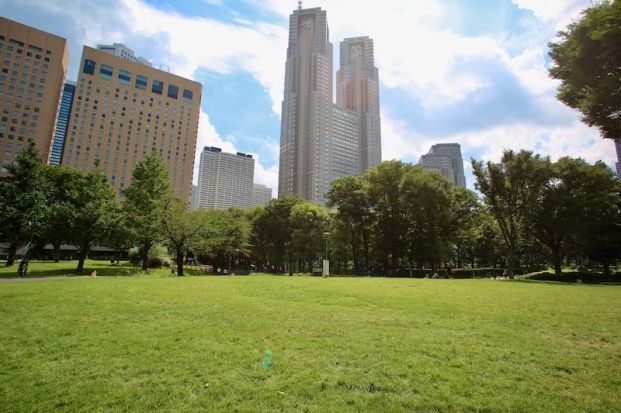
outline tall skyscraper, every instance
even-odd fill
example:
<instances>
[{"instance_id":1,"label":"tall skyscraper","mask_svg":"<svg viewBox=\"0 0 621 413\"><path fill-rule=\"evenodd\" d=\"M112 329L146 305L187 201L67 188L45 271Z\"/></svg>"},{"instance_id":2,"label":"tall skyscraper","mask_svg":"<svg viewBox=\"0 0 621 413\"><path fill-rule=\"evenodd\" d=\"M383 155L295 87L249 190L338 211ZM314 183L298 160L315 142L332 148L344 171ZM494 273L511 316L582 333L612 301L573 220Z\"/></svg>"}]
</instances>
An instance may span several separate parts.
<instances>
[{"instance_id":1,"label":"tall skyscraper","mask_svg":"<svg viewBox=\"0 0 621 413\"><path fill-rule=\"evenodd\" d=\"M0 17L0 53L2 65L0 67L0 107L2 111L0 122L0 175L6 173L5 164L13 161L22 148L30 142L35 142L44 160L48 159L57 116L58 107L69 61L69 54L66 40L58 36Z\"/></svg>"},{"instance_id":2,"label":"tall skyscraper","mask_svg":"<svg viewBox=\"0 0 621 413\"><path fill-rule=\"evenodd\" d=\"M326 12L318 8L304 9L300 7L291 14L289 22L289 42L286 62L284 96L282 107L279 171L279 196L296 194L305 199L322 204L332 181L344 175L357 175L381 161L379 110L379 95L377 70L373 65L373 41L367 37L346 39L341 46L341 65L337 88L339 99L338 105L333 103L333 47L330 43Z\"/></svg>"},{"instance_id":3,"label":"tall skyscraper","mask_svg":"<svg viewBox=\"0 0 621 413\"><path fill-rule=\"evenodd\" d=\"M189 203L191 190L194 156L196 145L202 84L136 62L85 46L83 52L62 163L84 171L92 169L97 161L115 189L121 192L130 183L134 167L142 158L154 152L167 164L172 188L179 198Z\"/></svg>"},{"instance_id":4,"label":"tall skyscraper","mask_svg":"<svg viewBox=\"0 0 621 413\"><path fill-rule=\"evenodd\" d=\"M621 180L621 139L617 139L616 141L615 139L615 145L617 157L617 162L615 165L616 167L616 171L618 179Z\"/></svg>"},{"instance_id":5,"label":"tall skyscraper","mask_svg":"<svg viewBox=\"0 0 621 413\"><path fill-rule=\"evenodd\" d=\"M358 114L359 125L358 130L358 155L361 173L381 162L381 134L378 69L374 65L374 50L372 38L366 37L347 38L340 43L340 67L337 73L337 104L354 111Z\"/></svg>"},{"instance_id":6,"label":"tall skyscraper","mask_svg":"<svg viewBox=\"0 0 621 413\"><path fill-rule=\"evenodd\" d=\"M64 146L68 129L69 122L75 89L75 82L69 81L64 85L60 103L56 125L54 133L51 151L49 161L49 165L60 165L62 161Z\"/></svg>"},{"instance_id":7,"label":"tall skyscraper","mask_svg":"<svg viewBox=\"0 0 621 413\"><path fill-rule=\"evenodd\" d=\"M454 184L461 187L466 188L466 184L460 145L456 143L449 143L445 144L439 144L433 145L428 153L420 157L419 164L426 170L436 170Z\"/></svg>"},{"instance_id":8,"label":"tall skyscraper","mask_svg":"<svg viewBox=\"0 0 621 413\"><path fill-rule=\"evenodd\" d=\"M204 209L228 209L229 207L248 208L252 207L253 199L254 160L252 156L239 152L235 154L222 152L221 148L211 147L205 147L201 153L199 169L198 186L198 207Z\"/></svg>"}]
</instances>

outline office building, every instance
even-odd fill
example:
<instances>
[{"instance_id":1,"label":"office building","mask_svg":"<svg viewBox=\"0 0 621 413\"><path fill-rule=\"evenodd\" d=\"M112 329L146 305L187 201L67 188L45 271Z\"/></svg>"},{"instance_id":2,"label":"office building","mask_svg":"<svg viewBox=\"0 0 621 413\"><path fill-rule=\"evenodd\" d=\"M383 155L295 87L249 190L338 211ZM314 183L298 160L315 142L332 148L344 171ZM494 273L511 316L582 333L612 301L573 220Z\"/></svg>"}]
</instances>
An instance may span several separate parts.
<instances>
[{"instance_id":1,"label":"office building","mask_svg":"<svg viewBox=\"0 0 621 413\"><path fill-rule=\"evenodd\" d=\"M58 116L54 132L53 139L49 161L49 165L60 165L62 161L62 157L71 113L75 88L75 82L69 81L64 84L58 112Z\"/></svg>"},{"instance_id":2,"label":"office building","mask_svg":"<svg viewBox=\"0 0 621 413\"><path fill-rule=\"evenodd\" d=\"M61 37L0 17L0 107L2 111L0 121L0 176L6 173L5 164L13 162L22 148L30 142L34 142L41 153L44 160L48 161L56 121L58 108L69 60L69 54L66 40Z\"/></svg>"},{"instance_id":3,"label":"office building","mask_svg":"<svg viewBox=\"0 0 621 413\"><path fill-rule=\"evenodd\" d=\"M235 154L223 152L219 147L205 147L201 153L199 169L198 186L198 207L204 209L227 209L231 207L246 208L252 207L253 203L254 160L252 156L239 152Z\"/></svg>"},{"instance_id":4,"label":"office building","mask_svg":"<svg viewBox=\"0 0 621 413\"><path fill-rule=\"evenodd\" d=\"M456 143L448 143L446 144L439 144L433 145L428 153L420 157L419 164L426 170L436 170L449 180L452 184L466 188L466 184L464 172L463 161L461 153L460 145Z\"/></svg>"},{"instance_id":5,"label":"office building","mask_svg":"<svg viewBox=\"0 0 621 413\"><path fill-rule=\"evenodd\" d=\"M381 132L378 70L374 64L374 48L372 39L367 36L344 39L340 45L340 67L337 73L337 104L358 113L358 132L357 136L359 166L360 174L381 162Z\"/></svg>"},{"instance_id":6,"label":"office building","mask_svg":"<svg viewBox=\"0 0 621 413\"><path fill-rule=\"evenodd\" d=\"M103 52L111 54L115 56L124 58L133 62L140 63L148 66L152 66L150 62L146 59L142 57L135 56L134 51L123 44L116 43L111 44L113 45L97 45L97 49Z\"/></svg>"},{"instance_id":7,"label":"office building","mask_svg":"<svg viewBox=\"0 0 621 413\"><path fill-rule=\"evenodd\" d=\"M119 193L129 185L135 165L145 156L156 153L168 167L170 182L176 196L189 203L190 199L202 88L201 84L136 62L85 46L83 51L62 164L85 171L92 170L96 162Z\"/></svg>"},{"instance_id":8,"label":"office building","mask_svg":"<svg viewBox=\"0 0 621 413\"><path fill-rule=\"evenodd\" d=\"M198 185L192 185L191 194L190 210L194 210L198 209L199 198L198 193L199 190Z\"/></svg>"},{"instance_id":9,"label":"office building","mask_svg":"<svg viewBox=\"0 0 621 413\"><path fill-rule=\"evenodd\" d=\"M264 185L255 183L253 186L252 207L265 206L271 201L272 197L272 189Z\"/></svg>"},{"instance_id":10,"label":"office building","mask_svg":"<svg viewBox=\"0 0 621 413\"><path fill-rule=\"evenodd\" d=\"M326 11L316 8L304 9L300 7L289 16L289 40L285 71L284 97L282 107L279 170L279 196L296 195L316 203L325 204L324 196L333 180L346 175L358 175L381 161L378 75L373 63L373 42L367 37L347 39L341 44L341 64L337 80L337 103L333 103L333 47L330 42Z\"/></svg>"}]
</instances>

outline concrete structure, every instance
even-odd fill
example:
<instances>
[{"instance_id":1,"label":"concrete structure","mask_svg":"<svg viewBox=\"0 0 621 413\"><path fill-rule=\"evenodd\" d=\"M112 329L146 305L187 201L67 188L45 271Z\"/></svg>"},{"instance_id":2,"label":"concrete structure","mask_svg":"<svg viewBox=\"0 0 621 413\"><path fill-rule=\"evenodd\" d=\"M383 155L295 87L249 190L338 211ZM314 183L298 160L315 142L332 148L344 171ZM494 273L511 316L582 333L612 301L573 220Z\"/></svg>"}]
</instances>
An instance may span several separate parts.
<instances>
[{"instance_id":1,"label":"concrete structure","mask_svg":"<svg viewBox=\"0 0 621 413\"><path fill-rule=\"evenodd\" d=\"M615 166L617 170L617 179L618 177L620 181L621 179L621 139L617 139L616 141L615 139L615 148L617 151L617 162Z\"/></svg>"},{"instance_id":2,"label":"concrete structure","mask_svg":"<svg viewBox=\"0 0 621 413\"><path fill-rule=\"evenodd\" d=\"M253 207L253 192L254 160L252 156L239 152L235 154L222 152L221 148L211 147L205 147L201 153L199 169L198 186L198 207L204 209L227 209L231 207L248 208Z\"/></svg>"},{"instance_id":3,"label":"concrete structure","mask_svg":"<svg viewBox=\"0 0 621 413\"><path fill-rule=\"evenodd\" d=\"M62 164L86 171L92 169L96 161L115 189L121 192L130 183L134 167L142 158L155 152L167 165L172 188L179 198L189 203L192 181L194 156L196 144L202 87L199 83L85 46L83 52Z\"/></svg>"},{"instance_id":4,"label":"concrete structure","mask_svg":"<svg viewBox=\"0 0 621 413\"><path fill-rule=\"evenodd\" d=\"M439 144L433 145L427 154L421 156L419 163L425 170L436 170L454 184L461 187L466 188L463 161L459 144L455 143L449 143L445 144Z\"/></svg>"},{"instance_id":5,"label":"concrete structure","mask_svg":"<svg viewBox=\"0 0 621 413\"><path fill-rule=\"evenodd\" d=\"M330 43L326 12L318 8L304 9L300 8L290 15L289 26L289 42L286 61L284 95L282 106L278 196L295 195L320 204L325 204L324 196L333 180L346 175L358 175L381 161L379 110L379 94L377 70L373 65L373 41L367 37L347 39L341 44L341 66L339 70L337 90L339 103L333 104L333 47Z\"/></svg>"},{"instance_id":6,"label":"concrete structure","mask_svg":"<svg viewBox=\"0 0 621 413\"><path fill-rule=\"evenodd\" d=\"M58 112L58 116L54 133L50 157L48 163L51 165L61 165L64 148L71 112L75 90L75 82L69 81L64 85Z\"/></svg>"},{"instance_id":7,"label":"concrete structure","mask_svg":"<svg viewBox=\"0 0 621 413\"><path fill-rule=\"evenodd\" d=\"M68 67L69 55L66 39L4 18L0 16L0 107L2 111L0 119L0 176L6 173L4 164L13 162L17 154L30 142L35 142L45 161L49 158L52 139L56 122L59 102Z\"/></svg>"},{"instance_id":8,"label":"concrete structure","mask_svg":"<svg viewBox=\"0 0 621 413\"><path fill-rule=\"evenodd\" d=\"M123 44L118 43L114 43L111 45L97 45L97 49L103 52L111 54L115 56L124 58L133 62L140 63L148 66L152 66L151 62L146 59L142 57L135 56L134 51Z\"/></svg>"},{"instance_id":9,"label":"concrete structure","mask_svg":"<svg viewBox=\"0 0 621 413\"><path fill-rule=\"evenodd\" d=\"M252 207L263 206L269 204L272 198L272 189L264 185L255 183L253 186Z\"/></svg>"}]
</instances>

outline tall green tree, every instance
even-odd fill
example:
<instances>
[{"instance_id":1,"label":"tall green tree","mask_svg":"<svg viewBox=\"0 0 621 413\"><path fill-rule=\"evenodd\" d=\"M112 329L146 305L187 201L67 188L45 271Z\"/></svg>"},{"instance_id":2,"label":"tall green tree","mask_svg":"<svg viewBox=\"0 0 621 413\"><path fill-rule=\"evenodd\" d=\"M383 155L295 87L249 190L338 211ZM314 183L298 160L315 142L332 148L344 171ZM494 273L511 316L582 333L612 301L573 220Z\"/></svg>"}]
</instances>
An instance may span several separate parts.
<instances>
[{"instance_id":1,"label":"tall green tree","mask_svg":"<svg viewBox=\"0 0 621 413\"><path fill-rule=\"evenodd\" d=\"M304 201L300 198L296 196L287 196L271 200L269 204L257 213L252 223L253 241L255 253L261 262L269 267L273 267L276 271L284 271L286 262L291 269L293 265L289 247L291 241L292 228L291 221L291 211L294 206Z\"/></svg>"},{"instance_id":2,"label":"tall green tree","mask_svg":"<svg viewBox=\"0 0 621 413\"><path fill-rule=\"evenodd\" d=\"M108 240L115 229L121 210L114 190L103 173L99 168L95 168L92 172L80 175L78 179L72 179L69 183L67 202L71 207L68 223L68 241L78 247L78 261L77 272L81 273L84 268L84 263L93 246L104 243Z\"/></svg>"},{"instance_id":3,"label":"tall green tree","mask_svg":"<svg viewBox=\"0 0 621 413\"><path fill-rule=\"evenodd\" d=\"M488 162L485 165L472 159L473 172L476 179L475 187L483 194L485 203L496 220L506 247L506 265L509 276L513 277L513 272L519 265L519 256L522 246L522 242L527 213L534 205L551 174L551 165L548 158L543 158L528 151L521 151L517 153L510 151L505 151L499 163Z\"/></svg>"},{"instance_id":4,"label":"tall green tree","mask_svg":"<svg viewBox=\"0 0 621 413\"><path fill-rule=\"evenodd\" d=\"M242 210L235 208L231 208L228 210L216 210L198 211L199 216L202 215L201 224L202 228L198 236L194 238L190 244L190 248L199 255L211 257L217 266L223 268L228 268L229 272L233 270L233 266L236 262L248 257L250 253L250 242L251 226L247 216Z\"/></svg>"},{"instance_id":5,"label":"tall green tree","mask_svg":"<svg viewBox=\"0 0 621 413\"><path fill-rule=\"evenodd\" d=\"M184 260L190 250L192 245L196 245L201 240L199 239L204 232L206 223L202 211L190 211L185 203L174 197L166 206L162 218L162 223L166 237L166 242L175 252L177 271L178 276L184 276Z\"/></svg>"},{"instance_id":6,"label":"tall green tree","mask_svg":"<svg viewBox=\"0 0 621 413\"><path fill-rule=\"evenodd\" d=\"M123 207L128 225L132 232L132 236L139 244L143 270L147 270L149 251L155 243L164 239L164 230L161 219L168 204L173 196L169 181L167 167L159 157L154 153L142 159L136 166L133 172L132 181L125 191L126 198Z\"/></svg>"},{"instance_id":7,"label":"tall green tree","mask_svg":"<svg viewBox=\"0 0 621 413\"><path fill-rule=\"evenodd\" d=\"M42 230L42 225L46 212L47 204L46 200L49 186L45 174L41 156L34 143L30 143L21 150L13 163L5 165L8 175L0 180L0 233L3 239L8 240L9 248L6 266L13 265L18 246L40 235Z\"/></svg>"},{"instance_id":8,"label":"tall green tree","mask_svg":"<svg viewBox=\"0 0 621 413\"><path fill-rule=\"evenodd\" d=\"M405 205L401 195L402 182L407 170L413 167L400 161L393 160L380 163L365 173L364 177L367 181L369 197L374 209L375 217L373 231L374 248L380 259L384 272L388 271L393 275L397 269L401 258L405 252L407 227L404 223L405 211Z\"/></svg>"},{"instance_id":9,"label":"tall green tree","mask_svg":"<svg viewBox=\"0 0 621 413\"><path fill-rule=\"evenodd\" d=\"M446 259L448 255L449 244L453 237L455 230L453 223L453 211L452 184L438 173L433 171L424 171L417 167L408 170L404 178L401 191L403 197L405 214L401 225L408 228L407 238L409 245L410 264L413 268L416 257L421 262L428 262L433 272L437 271L441 260Z\"/></svg>"},{"instance_id":10,"label":"tall green tree","mask_svg":"<svg viewBox=\"0 0 621 413\"><path fill-rule=\"evenodd\" d=\"M598 126L604 138L617 139L621 138L621 0L602 2L586 9L580 20L569 25L568 30L559 32L559 41L550 43L550 55L556 64L549 69L551 76L562 81L557 97L565 104L582 112L584 122L591 126Z\"/></svg>"},{"instance_id":11,"label":"tall green tree","mask_svg":"<svg viewBox=\"0 0 621 413\"><path fill-rule=\"evenodd\" d=\"M372 210L370 201L367 182L360 177L346 176L336 180L331 184L331 188L327 195L327 206L338 208L334 218L338 223L337 227L348 244L355 274L368 273L370 261L370 239L374 216ZM364 260L364 266L360 265Z\"/></svg>"},{"instance_id":12,"label":"tall green tree","mask_svg":"<svg viewBox=\"0 0 621 413\"><path fill-rule=\"evenodd\" d=\"M464 267L464 259L468 252L472 253L475 243L478 228L482 219L482 206L473 191L456 186L452 186L452 219L451 226L455 236L453 241L455 248L455 263L458 268Z\"/></svg>"},{"instance_id":13,"label":"tall green tree","mask_svg":"<svg viewBox=\"0 0 621 413\"><path fill-rule=\"evenodd\" d=\"M291 240L288 247L296 260L302 263L297 270L303 271L305 262L308 264L308 271L312 273L313 262L321 256L324 249L324 243L326 240L326 233L330 228L330 217L327 211L321 206L306 202L297 203L290 211L291 229Z\"/></svg>"}]
</instances>

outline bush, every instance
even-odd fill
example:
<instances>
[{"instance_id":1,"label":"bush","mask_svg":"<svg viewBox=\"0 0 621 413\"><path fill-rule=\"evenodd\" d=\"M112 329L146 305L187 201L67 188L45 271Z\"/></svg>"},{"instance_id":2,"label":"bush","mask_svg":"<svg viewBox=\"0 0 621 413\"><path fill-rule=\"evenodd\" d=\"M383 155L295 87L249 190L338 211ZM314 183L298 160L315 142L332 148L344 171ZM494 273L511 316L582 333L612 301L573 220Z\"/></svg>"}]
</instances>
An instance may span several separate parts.
<instances>
[{"instance_id":1,"label":"bush","mask_svg":"<svg viewBox=\"0 0 621 413\"><path fill-rule=\"evenodd\" d=\"M166 248L162 245L159 244L152 247L149 253L149 262L148 267L153 268L168 267L171 263L171 259ZM128 258L131 263L135 265L141 265L141 259L139 247L135 247L130 249L128 254Z\"/></svg>"}]
</instances>

